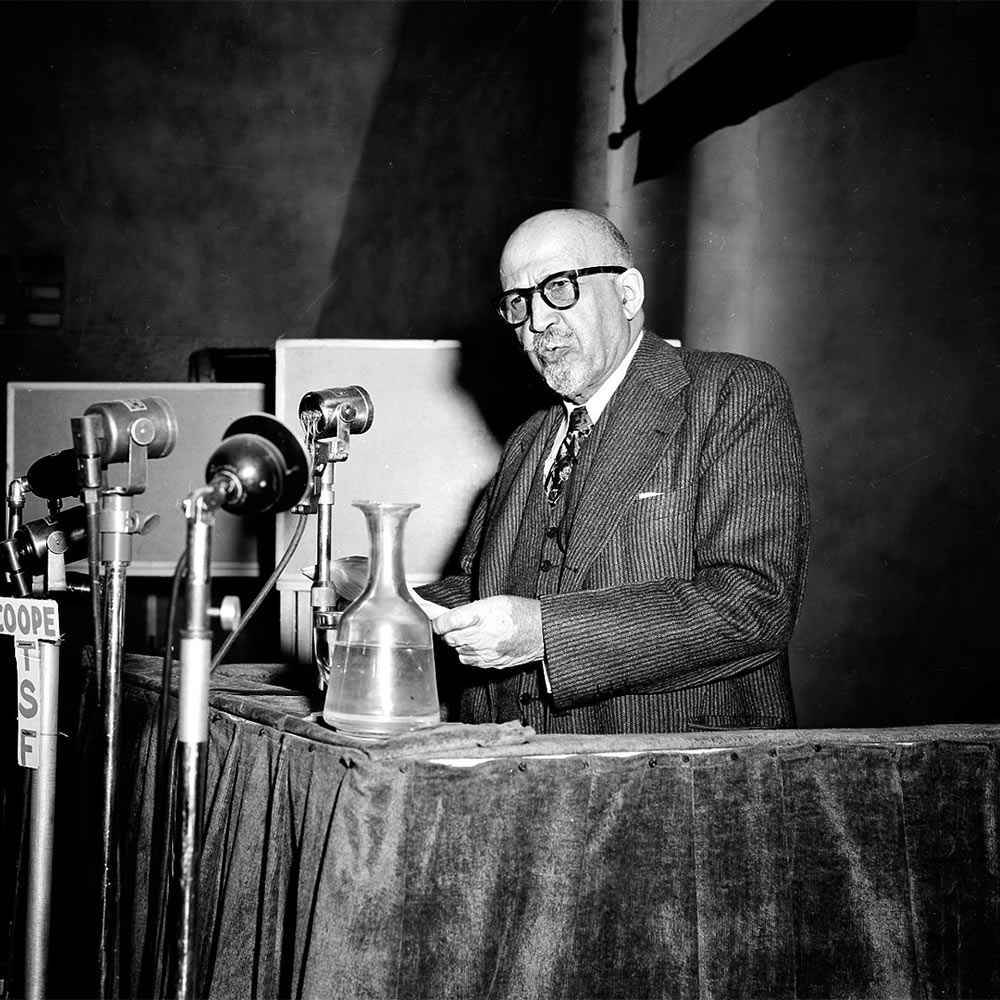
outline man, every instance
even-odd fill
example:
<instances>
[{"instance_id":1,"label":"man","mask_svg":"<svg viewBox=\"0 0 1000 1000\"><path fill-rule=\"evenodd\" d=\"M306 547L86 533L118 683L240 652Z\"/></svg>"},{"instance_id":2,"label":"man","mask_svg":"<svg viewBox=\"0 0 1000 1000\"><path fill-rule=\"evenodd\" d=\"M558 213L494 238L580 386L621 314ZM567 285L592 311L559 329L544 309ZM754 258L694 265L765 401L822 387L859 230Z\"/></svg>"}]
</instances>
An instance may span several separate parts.
<instances>
[{"instance_id":1,"label":"man","mask_svg":"<svg viewBox=\"0 0 1000 1000\"><path fill-rule=\"evenodd\" d=\"M800 438L785 382L768 364L735 355L676 349L643 328L644 283L623 237L607 219L581 210L557 210L530 217L509 237L500 261L500 315L512 326L536 369L562 402L524 422L510 438L464 539L460 573L421 589L421 595L450 607L435 619L434 629L481 678L463 690L461 716L468 723L520 719L541 732L646 732L712 728L783 727L795 724L786 650L800 603L808 543L808 508Z\"/></svg>"}]
</instances>

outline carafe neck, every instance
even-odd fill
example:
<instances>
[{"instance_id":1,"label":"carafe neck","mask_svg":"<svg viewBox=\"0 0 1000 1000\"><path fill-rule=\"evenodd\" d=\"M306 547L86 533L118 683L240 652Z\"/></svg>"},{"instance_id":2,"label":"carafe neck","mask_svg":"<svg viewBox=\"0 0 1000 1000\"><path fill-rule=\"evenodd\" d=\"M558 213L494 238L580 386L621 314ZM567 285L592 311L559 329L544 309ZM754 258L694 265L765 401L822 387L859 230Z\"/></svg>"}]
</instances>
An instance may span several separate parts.
<instances>
[{"instance_id":1,"label":"carafe neck","mask_svg":"<svg viewBox=\"0 0 1000 1000\"><path fill-rule=\"evenodd\" d=\"M370 547L370 559L368 592L372 594L395 594L407 596L409 592L406 583L403 553L404 530L409 514L419 505L407 503L392 503L360 502L356 504L364 513L369 533Z\"/></svg>"}]
</instances>

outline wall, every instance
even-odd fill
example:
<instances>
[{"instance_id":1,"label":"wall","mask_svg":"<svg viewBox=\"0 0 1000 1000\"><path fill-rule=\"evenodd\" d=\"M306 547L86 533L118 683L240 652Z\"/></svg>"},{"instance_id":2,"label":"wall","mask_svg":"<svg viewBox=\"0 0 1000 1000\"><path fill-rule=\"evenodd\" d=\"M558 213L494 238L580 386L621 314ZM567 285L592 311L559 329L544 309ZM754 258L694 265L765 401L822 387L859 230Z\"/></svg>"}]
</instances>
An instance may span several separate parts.
<instances>
[{"instance_id":1,"label":"wall","mask_svg":"<svg viewBox=\"0 0 1000 1000\"><path fill-rule=\"evenodd\" d=\"M793 670L802 723L809 725L882 725L958 720L995 720L1000 712L991 570L1000 554L996 514L1000 480L996 462L999 290L996 278L1000 240L999 76L992 48L1000 23L1000 10L993 4L919 4L915 36L899 55L840 69L772 108L704 139L669 177L621 190L617 211L635 225L654 277L673 297L666 310L676 316L689 346L744 352L774 362L791 383L804 436L814 515L813 547L807 597L793 646Z\"/></svg>"},{"instance_id":2,"label":"wall","mask_svg":"<svg viewBox=\"0 0 1000 1000\"><path fill-rule=\"evenodd\" d=\"M489 318L498 249L513 223L529 213L570 201L579 103L577 87L581 6L538 3L321 2L309 3L0 4L0 79L6 92L0 165L0 257L48 253L65 259L68 303L62 331L2 331L6 378L185 379L190 352L204 347L270 347L278 336L459 337L469 343L469 388L480 392L500 436L534 402L530 393L513 409L494 398L497 370L525 371L512 342Z\"/></svg>"},{"instance_id":3,"label":"wall","mask_svg":"<svg viewBox=\"0 0 1000 1000\"><path fill-rule=\"evenodd\" d=\"M321 337L458 339L464 345L462 385L478 401L491 428L501 440L545 398L539 381L490 305L497 292L498 253L512 228L531 213L571 203L574 169L581 143L578 126L584 107L577 89L584 6L549 3L421 3L404 6L395 62L379 94L329 273L329 285L314 332ZM512 397L510 384L525 387Z\"/></svg>"},{"instance_id":4,"label":"wall","mask_svg":"<svg viewBox=\"0 0 1000 1000\"><path fill-rule=\"evenodd\" d=\"M271 346L278 335L458 337L466 344L463 379L498 437L535 401L533 382L504 332L486 318L497 251L509 224L532 211L574 201L613 213L629 234L650 277L649 317L654 327L697 346L748 352L776 363L791 383L804 433L816 522L807 601L794 644L794 676L803 723L848 725L996 718L989 567L997 555L995 466L997 339L997 74L990 49L1000 12L990 3L920 4L916 37L900 55L844 68L769 109L707 138L666 177L632 186L629 167L635 144L609 153L606 136L620 126L621 40L612 3L257 3L247 4L0 4L0 76L6 96L0 133L0 253L51 252L65 256L68 305L62 332L2 332L3 379L185 379L190 351L205 347Z\"/></svg>"},{"instance_id":5,"label":"wall","mask_svg":"<svg viewBox=\"0 0 1000 1000\"><path fill-rule=\"evenodd\" d=\"M5 93L18 95L6 107L8 153L1 171L6 195L1 248L8 253L44 250L66 256L68 303L64 332L4 335L9 378L59 378L71 371L83 378L185 379L189 352L198 348L270 345L278 335L311 331L378 91L392 64L400 10L390 4L195 4L7 4L0 6L0 36L5 37Z\"/></svg>"},{"instance_id":6,"label":"wall","mask_svg":"<svg viewBox=\"0 0 1000 1000\"><path fill-rule=\"evenodd\" d=\"M534 211L569 201L575 159L580 6L543 3L338 2L314 3L0 3L0 144L0 292L11 264L44 254L65 262L66 305L62 329L0 328L1 380L185 380L190 353L198 349L271 347L280 336L459 337L467 346L461 379L500 438L541 398L513 339L491 314L497 252L513 222ZM512 399L505 375L531 387ZM316 374L335 385L337 373Z\"/></svg>"}]
</instances>

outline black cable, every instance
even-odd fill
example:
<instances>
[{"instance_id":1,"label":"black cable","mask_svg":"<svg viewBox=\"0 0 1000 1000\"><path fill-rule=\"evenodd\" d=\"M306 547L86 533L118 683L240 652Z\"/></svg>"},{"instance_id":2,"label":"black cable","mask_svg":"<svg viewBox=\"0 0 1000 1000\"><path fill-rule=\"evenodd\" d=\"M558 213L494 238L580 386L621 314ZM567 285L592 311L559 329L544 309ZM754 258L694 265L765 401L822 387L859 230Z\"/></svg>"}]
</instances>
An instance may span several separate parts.
<instances>
[{"instance_id":1,"label":"black cable","mask_svg":"<svg viewBox=\"0 0 1000 1000\"><path fill-rule=\"evenodd\" d=\"M283 556L242 617L238 625L229 635L212 660L210 671L213 672L222 661L245 626L261 605L292 557L297 548L307 524L307 514L300 514L297 526Z\"/></svg>"},{"instance_id":2,"label":"black cable","mask_svg":"<svg viewBox=\"0 0 1000 1000\"><path fill-rule=\"evenodd\" d=\"M176 621L176 613L180 598L180 590L187 567L188 551L186 546L176 564L173 575L170 600L168 610L161 676L161 686L158 725L157 730L157 782L163 780L163 766L165 755L166 734L168 725L171 679L173 660L173 646Z\"/></svg>"}]
</instances>

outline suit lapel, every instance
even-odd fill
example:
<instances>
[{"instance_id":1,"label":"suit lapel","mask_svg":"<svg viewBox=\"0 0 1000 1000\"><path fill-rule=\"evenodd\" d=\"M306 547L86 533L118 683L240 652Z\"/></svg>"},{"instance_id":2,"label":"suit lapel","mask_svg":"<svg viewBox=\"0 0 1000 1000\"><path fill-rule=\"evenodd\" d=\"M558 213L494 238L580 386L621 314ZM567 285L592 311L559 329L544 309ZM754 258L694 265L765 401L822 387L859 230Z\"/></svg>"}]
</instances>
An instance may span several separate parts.
<instances>
[{"instance_id":1,"label":"suit lapel","mask_svg":"<svg viewBox=\"0 0 1000 1000\"><path fill-rule=\"evenodd\" d=\"M686 395L682 392L690 380L678 354L666 342L646 333L627 374L602 417L607 421L586 480L582 487L570 534L566 565L576 571L568 578L579 581L613 531L638 490L666 450L686 415Z\"/></svg>"},{"instance_id":2,"label":"suit lapel","mask_svg":"<svg viewBox=\"0 0 1000 1000\"><path fill-rule=\"evenodd\" d=\"M479 576L479 596L489 596L505 592L508 570L521 521L528 503L536 471L553 439L559 424L565 413L565 409L560 402L541 415L534 434L529 427L517 446L510 450L500 471L494 510L488 517L488 526L481 550Z\"/></svg>"}]
</instances>

